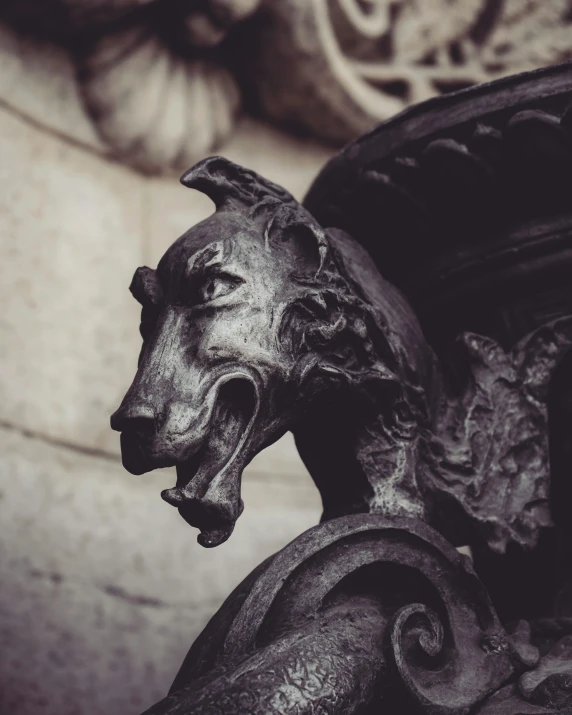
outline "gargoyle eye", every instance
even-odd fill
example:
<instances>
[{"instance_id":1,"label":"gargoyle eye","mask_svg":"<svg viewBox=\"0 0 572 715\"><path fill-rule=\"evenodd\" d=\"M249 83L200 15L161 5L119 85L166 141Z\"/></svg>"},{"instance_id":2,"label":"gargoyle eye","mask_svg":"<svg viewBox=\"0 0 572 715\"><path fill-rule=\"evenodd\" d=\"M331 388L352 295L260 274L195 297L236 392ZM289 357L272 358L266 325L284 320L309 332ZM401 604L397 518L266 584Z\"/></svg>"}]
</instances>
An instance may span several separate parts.
<instances>
[{"instance_id":1,"label":"gargoyle eye","mask_svg":"<svg viewBox=\"0 0 572 715\"><path fill-rule=\"evenodd\" d=\"M220 274L205 276L196 288L196 301L199 303L207 303L231 293L237 287L244 282L240 277L222 273Z\"/></svg>"}]
</instances>

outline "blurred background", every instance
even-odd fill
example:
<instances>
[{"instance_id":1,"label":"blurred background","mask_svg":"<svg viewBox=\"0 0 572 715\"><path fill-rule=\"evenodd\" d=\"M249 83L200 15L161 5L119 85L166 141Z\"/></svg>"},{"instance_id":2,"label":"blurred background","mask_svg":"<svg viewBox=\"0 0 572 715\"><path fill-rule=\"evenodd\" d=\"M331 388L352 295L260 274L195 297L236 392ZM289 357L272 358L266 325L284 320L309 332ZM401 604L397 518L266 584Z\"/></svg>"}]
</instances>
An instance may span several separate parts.
<instances>
[{"instance_id":1,"label":"blurred background","mask_svg":"<svg viewBox=\"0 0 572 715\"><path fill-rule=\"evenodd\" d=\"M320 519L319 498L289 436L259 455L246 471L243 494L246 508L230 541L210 552L197 545L196 534L158 494L175 481L169 470L133 478L121 468L118 435L109 429L109 419L134 376L139 348L138 307L127 290L135 267L154 266L174 239L214 209L207 197L178 185L178 174L213 151L266 175L301 199L317 172L339 146L413 102L507 74L572 58L572 9L569 0L4 0L0 4L0 232L3 248L0 277L0 712L9 715L136 715L164 696L190 644L227 595L253 567Z\"/></svg>"}]
</instances>

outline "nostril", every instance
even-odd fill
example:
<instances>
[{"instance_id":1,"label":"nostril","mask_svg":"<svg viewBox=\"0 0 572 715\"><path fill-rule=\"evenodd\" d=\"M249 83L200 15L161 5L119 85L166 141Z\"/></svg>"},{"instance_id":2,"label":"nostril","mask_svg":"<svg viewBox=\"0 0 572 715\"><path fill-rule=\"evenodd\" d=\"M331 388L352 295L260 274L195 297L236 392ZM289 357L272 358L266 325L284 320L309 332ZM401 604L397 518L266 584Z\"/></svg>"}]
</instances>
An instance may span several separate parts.
<instances>
[{"instance_id":1,"label":"nostril","mask_svg":"<svg viewBox=\"0 0 572 715\"><path fill-rule=\"evenodd\" d=\"M154 425L154 420L147 417L140 416L128 418L127 426L123 428L132 431L143 433L145 433L153 431Z\"/></svg>"},{"instance_id":2,"label":"nostril","mask_svg":"<svg viewBox=\"0 0 572 715\"><path fill-rule=\"evenodd\" d=\"M150 405L143 403L136 403L119 408L111 417L111 426L113 430L120 431L149 432L154 429L155 421L155 413L153 409Z\"/></svg>"}]
</instances>

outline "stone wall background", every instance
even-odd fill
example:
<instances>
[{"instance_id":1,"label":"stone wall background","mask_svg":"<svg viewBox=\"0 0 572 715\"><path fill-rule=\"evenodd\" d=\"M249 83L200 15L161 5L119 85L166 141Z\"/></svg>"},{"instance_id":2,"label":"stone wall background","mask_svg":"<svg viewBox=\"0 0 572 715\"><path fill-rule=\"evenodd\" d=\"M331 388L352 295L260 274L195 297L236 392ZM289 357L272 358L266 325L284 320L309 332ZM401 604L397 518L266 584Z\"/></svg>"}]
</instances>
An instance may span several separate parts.
<instances>
[{"instance_id":1,"label":"stone wall background","mask_svg":"<svg viewBox=\"0 0 572 715\"><path fill-rule=\"evenodd\" d=\"M109 419L134 375L139 347L138 307L127 290L133 273L139 265L155 266L166 247L186 229L209 214L213 207L207 197L179 185L176 175L149 179L112 160L94 133L78 97L72 65L65 52L54 45L27 38L0 26L0 232L4 254L0 267L0 525L0 712L7 715L136 715L164 696L191 642L234 587L256 565L320 519L319 499L289 437L260 454L245 473L245 510L230 541L210 552L196 544L196 534L158 494L175 480L167 470L138 478L128 474L120 464L118 436L109 429ZM267 175L300 197L332 151L288 136L247 118L242 120L232 138L218 152Z\"/></svg>"}]
</instances>

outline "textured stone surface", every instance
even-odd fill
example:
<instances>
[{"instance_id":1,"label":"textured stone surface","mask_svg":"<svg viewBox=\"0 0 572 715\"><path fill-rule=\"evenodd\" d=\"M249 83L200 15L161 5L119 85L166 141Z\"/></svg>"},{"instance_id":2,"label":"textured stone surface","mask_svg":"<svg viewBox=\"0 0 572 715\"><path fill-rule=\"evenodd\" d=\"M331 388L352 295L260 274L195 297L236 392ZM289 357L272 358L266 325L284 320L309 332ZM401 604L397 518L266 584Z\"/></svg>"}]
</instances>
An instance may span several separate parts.
<instances>
[{"instance_id":1,"label":"textured stone surface","mask_svg":"<svg viewBox=\"0 0 572 715\"><path fill-rule=\"evenodd\" d=\"M142 262L141 180L130 172L31 127L8 113L0 111L0 187L0 233L5 246L0 273L0 298L3 307L0 322L1 399L0 420L52 437L93 448L116 449L116 439L107 426L110 416L132 375L139 346L137 306L127 290L134 268Z\"/></svg>"},{"instance_id":2,"label":"textured stone surface","mask_svg":"<svg viewBox=\"0 0 572 715\"><path fill-rule=\"evenodd\" d=\"M259 562L319 520L318 494L310 484L268 483L247 475L244 487L245 509L232 540L214 551L203 550L195 541L196 532L185 524L176 511L160 500L159 489L172 485L172 474L160 473L138 478L127 475L115 461L92 458L19 435L16 431L0 431L0 505L3 536L0 545L0 638L2 646L0 711L16 715L48 714L67 715L134 715L164 696L192 640L234 587Z\"/></svg>"},{"instance_id":3,"label":"textured stone surface","mask_svg":"<svg viewBox=\"0 0 572 715\"><path fill-rule=\"evenodd\" d=\"M100 139L90 119L86 114L75 78L75 67L68 53L58 45L19 34L4 23L0 23L0 102L32 122L101 152L109 151Z\"/></svg>"}]
</instances>

